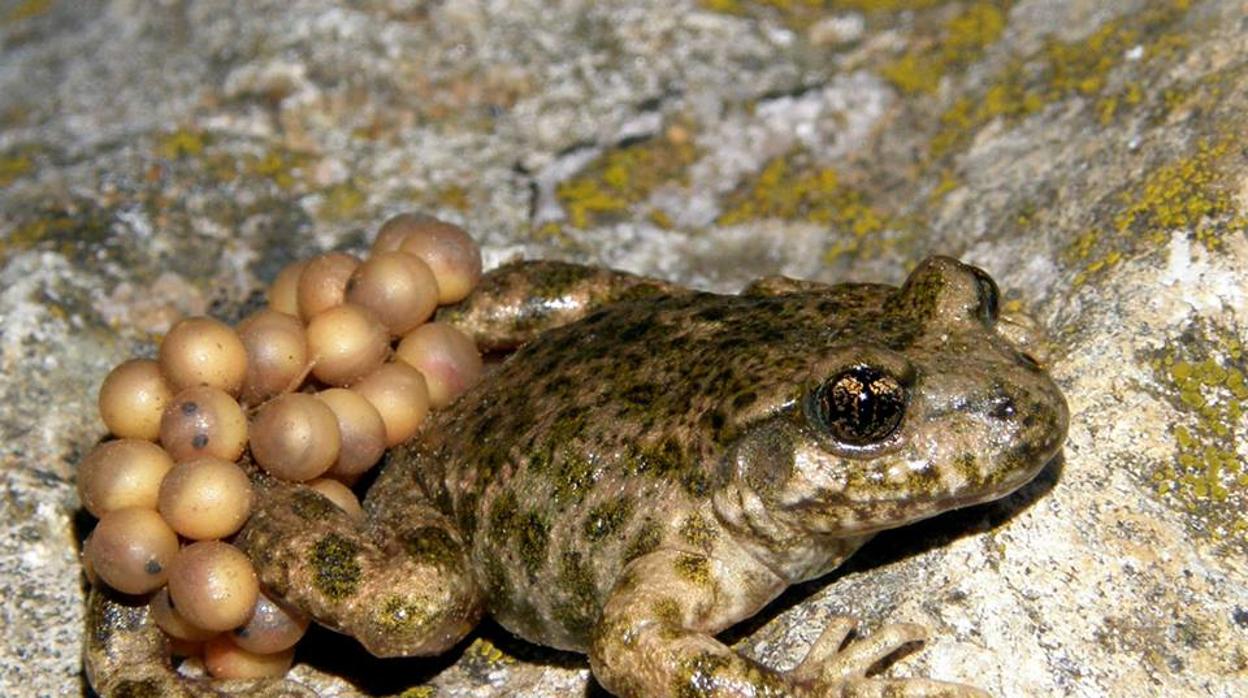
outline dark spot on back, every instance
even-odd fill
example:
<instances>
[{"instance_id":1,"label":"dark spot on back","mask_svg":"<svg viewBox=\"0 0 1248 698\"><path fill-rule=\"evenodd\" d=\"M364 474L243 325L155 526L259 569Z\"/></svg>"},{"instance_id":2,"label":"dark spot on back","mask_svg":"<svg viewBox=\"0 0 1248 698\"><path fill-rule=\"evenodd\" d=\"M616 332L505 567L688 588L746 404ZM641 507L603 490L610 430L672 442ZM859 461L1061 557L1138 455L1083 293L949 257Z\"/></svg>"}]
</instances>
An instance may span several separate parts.
<instances>
[{"instance_id":1,"label":"dark spot on back","mask_svg":"<svg viewBox=\"0 0 1248 698\"><path fill-rule=\"evenodd\" d=\"M426 526L410 531L405 531L401 539L402 544L409 555L422 561L429 562L445 567L452 565L458 559L459 547L447 531L437 526Z\"/></svg>"},{"instance_id":2,"label":"dark spot on back","mask_svg":"<svg viewBox=\"0 0 1248 698\"><path fill-rule=\"evenodd\" d=\"M333 600L340 600L354 594L360 582L361 568L358 560L359 546L347 538L336 533L330 533L323 537L313 546L309 558L309 562L313 569L315 586L324 595Z\"/></svg>"},{"instance_id":3,"label":"dark spot on back","mask_svg":"<svg viewBox=\"0 0 1248 698\"><path fill-rule=\"evenodd\" d=\"M555 619L570 635L580 638L587 638L600 613L600 605L597 601L595 584L592 570L583 560L581 554L575 551L569 551L561 554L558 577L559 587L564 597L555 603L552 609Z\"/></svg>"},{"instance_id":4,"label":"dark spot on back","mask_svg":"<svg viewBox=\"0 0 1248 698\"><path fill-rule=\"evenodd\" d=\"M619 498L596 506L590 511L585 520L584 531L587 539L593 542L600 541L618 531L631 515L633 505L631 500L626 498Z\"/></svg>"},{"instance_id":5,"label":"dark spot on back","mask_svg":"<svg viewBox=\"0 0 1248 698\"><path fill-rule=\"evenodd\" d=\"M536 511L521 516L518 525L518 537L517 548L526 571L529 575L531 580L535 580L536 574L546 560L549 541L549 526Z\"/></svg>"}]
</instances>

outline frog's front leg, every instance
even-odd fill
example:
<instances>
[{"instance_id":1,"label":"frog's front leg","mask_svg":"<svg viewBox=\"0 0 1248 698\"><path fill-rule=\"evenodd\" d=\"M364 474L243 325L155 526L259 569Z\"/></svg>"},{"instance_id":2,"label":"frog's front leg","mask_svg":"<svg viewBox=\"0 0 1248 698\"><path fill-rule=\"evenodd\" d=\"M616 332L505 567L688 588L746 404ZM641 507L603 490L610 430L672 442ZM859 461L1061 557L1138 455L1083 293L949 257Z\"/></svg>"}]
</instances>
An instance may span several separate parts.
<instances>
[{"instance_id":1,"label":"frog's front leg","mask_svg":"<svg viewBox=\"0 0 1248 698\"><path fill-rule=\"evenodd\" d=\"M620 271L564 262L537 260L508 263L487 273L469 296L459 303L440 310L436 319L453 325L473 338L482 350L511 350L543 332L575 321L608 304L629 299L688 292L673 284Z\"/></svg>"},{"instance_id":2,"label":"frog's front leg","mask_svg":"<svg viewBox=\"0 0 1248 698\"><path fill-rule=\"evenodd\" d=\"M846 618L833 621L798 666L788 672L771 669L741 656L712 636L757 611L785 587L781 579L761 565L750 562L732 563L695 553L661 550L632 561L606 604L589 649L593 674L608 690L619 696L698 696L702 698L740 698L768 696L884 696L982 698L985 694L971 687L921 679L893 679L866 677L868 669L901 647L923 638L922 629L912 625L885 626L870 637L841 648L855 624Z\"/></svg>"},{"instance_id":3,"label":"frog's front leg","mask_svg":"<svg viewBox=\"0 0 1248 698\"><path fill-rule=\"evenodd\" d=\"M366 523L359 524L317 492L305 486L271 482L258 499L262 502L235 541L252 559L261 582L287 602L300 608L320 623L354 637L376 656L416 656L443 653L466 635L480 619L484 606L480 591L469 568L462 541L451 523L413 485L400 493L392 492L388 508L373 507ZM388 478L385 473L373 489Z\"/></svg>"}]
</instances>

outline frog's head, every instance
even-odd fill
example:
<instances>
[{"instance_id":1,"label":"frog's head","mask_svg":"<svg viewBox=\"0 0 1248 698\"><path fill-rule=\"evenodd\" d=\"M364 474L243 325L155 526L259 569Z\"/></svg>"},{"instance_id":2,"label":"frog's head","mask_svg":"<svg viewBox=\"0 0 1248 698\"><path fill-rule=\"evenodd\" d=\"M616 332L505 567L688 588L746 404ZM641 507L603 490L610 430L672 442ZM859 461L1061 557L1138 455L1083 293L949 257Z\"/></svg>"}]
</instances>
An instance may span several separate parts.
<instances>
[{"instance_id":1,"label":"frog's head","mask_svg":"<svg viewBox=\"0 0 1248 698\"><path fill-rule=\"evenodd\" d=\"M859 311L845 322L826 351L816 358L798 397L786 410L743 434L733 454L734 469L772 515L811 533L856 535L898 526L951 509L1001 498L1032 479L1055 454L1064 440L1069 413L1059 389L1033 358L1026 325L999 316L997 286L984 271L949 258L935 257L922 262L903 285L877 305Z\"/></svg>"}]
</instances>

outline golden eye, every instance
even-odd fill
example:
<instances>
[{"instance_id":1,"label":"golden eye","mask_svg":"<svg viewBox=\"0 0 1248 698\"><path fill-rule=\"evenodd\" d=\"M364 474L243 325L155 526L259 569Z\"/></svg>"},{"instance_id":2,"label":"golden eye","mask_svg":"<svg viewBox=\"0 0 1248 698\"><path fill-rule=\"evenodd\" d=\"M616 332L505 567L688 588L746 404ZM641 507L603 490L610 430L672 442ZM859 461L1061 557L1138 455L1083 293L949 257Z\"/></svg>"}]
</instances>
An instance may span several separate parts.
<instances>
[{"instance_id":1,"label":"golden eye","mask_svg":"<svg viewBox=\"0 0 1248 698\"><path fill-rule=\"evenodd\" d=\"M860 365L845 370L820 385L813 394L814 412L820 424L837 440L848 445L864 446L880 442L890 436L900 425L908 399L907 391L898 379L873 367Z\"/></svg>"}]
</instances>

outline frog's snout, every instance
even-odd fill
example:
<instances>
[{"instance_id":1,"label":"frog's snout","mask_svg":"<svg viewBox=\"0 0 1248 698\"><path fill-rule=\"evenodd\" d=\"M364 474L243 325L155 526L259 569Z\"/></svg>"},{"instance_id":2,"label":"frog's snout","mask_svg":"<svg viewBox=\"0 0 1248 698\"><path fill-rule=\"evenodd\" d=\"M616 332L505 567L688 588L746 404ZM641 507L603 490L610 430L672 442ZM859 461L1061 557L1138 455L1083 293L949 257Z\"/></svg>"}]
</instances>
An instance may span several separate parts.
<instances>
[{"instance_id":1,"label":"frog's snout","mask_svg":"<svg viewBox=\"0 0 1248 698\"><path fill-rule=\"evenodd\" d=\"M980 389L935 405L925 434L918 442L932 445L931 462L937 464L951 507L993 500L1006 495L1034 478L1056 454L1064 441L1068 425L1068 408L1060 391L1048 376L1024 362L999 371L996 380L988 382Z\"/></svg>"}]
</instances>

